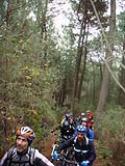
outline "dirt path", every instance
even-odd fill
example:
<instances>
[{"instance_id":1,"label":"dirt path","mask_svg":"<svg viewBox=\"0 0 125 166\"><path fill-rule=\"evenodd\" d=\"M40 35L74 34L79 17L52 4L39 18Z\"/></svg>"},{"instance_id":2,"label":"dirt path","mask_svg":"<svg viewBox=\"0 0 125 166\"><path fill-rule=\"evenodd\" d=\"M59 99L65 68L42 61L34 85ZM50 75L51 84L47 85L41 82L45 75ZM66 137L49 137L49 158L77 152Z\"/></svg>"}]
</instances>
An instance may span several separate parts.
<instances>
[{"instance_id":1,"label":"dirt path","mask_svg":"<svg viewBox=\"0 0 125 166\"><path fill-rule=\"evenodd\" d=\"M51 153L53 144L55 143L57 139L57 135L54 133L52 134L50 134L45 140L41 141L40 146L42 150L42 153L49 159L51 159Z\"/></svg>"}]
</instances>

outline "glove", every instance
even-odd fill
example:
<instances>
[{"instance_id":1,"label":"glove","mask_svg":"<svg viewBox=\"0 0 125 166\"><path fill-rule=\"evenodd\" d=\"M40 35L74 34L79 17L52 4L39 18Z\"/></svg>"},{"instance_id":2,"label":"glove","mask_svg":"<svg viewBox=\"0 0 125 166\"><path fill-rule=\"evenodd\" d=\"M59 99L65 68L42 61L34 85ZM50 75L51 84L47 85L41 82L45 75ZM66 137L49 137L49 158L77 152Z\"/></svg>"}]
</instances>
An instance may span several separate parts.
<instances>
[{"instance_id":1,"label":"glove","mask_svg":"<svg viewBox=\"0 0 125 166\"><path fill-rule=\"evenodd\" d=\"M55 150L52 155L52 160L59 160L59 156L60 156L58 152Z\"/></svg>"},{"instance_id":2,"label":"glove","mask_svg":"<svg viewBox=\"0 0 125 166\"><path fill-rule=\"evenodd\" d=\"M80 165L81 166L88 166L89 162L90 164L89 160L84 160L86 161L82 161Z\"/></svg>"}]
</instances>

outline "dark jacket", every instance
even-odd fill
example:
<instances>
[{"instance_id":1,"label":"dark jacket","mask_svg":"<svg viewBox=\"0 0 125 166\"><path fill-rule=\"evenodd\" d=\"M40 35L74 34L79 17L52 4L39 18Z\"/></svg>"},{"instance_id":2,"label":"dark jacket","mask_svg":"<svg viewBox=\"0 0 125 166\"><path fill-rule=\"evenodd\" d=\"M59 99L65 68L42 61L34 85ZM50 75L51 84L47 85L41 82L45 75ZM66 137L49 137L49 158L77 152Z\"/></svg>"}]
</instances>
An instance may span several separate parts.
<instances>
[{"instance_id":1,"label":"dark jacket","mask_svg":"<svg viewBox=\"0 0 125 166\"><path fill-rule=\"evenodd\" d=\"M81 163L82 161L89 160L91 164L96 158L96 155L95 148L93 143L89 143L89 141L87 137L86 136L82 142L80 142L78 141L77 136L75 137L73 137L70 139L61 144L60 145L58 148L58 150L59 152L64 149L69 147L72 146L74 147L75 154L75 158L78 163Z\"/></svg>"},{"instance_id":2,"label":"dark jacket","mask_svg":"<svg viewBox=\"0 0 125 166\"><path fill-rule=\"evenodd\" d=\"M65 139L68 139L72 137L75 131L75 124L74 123L70 124L68 120L64 118L61 123L60 127L61 137Z\"/></svg>"}]
</instances>

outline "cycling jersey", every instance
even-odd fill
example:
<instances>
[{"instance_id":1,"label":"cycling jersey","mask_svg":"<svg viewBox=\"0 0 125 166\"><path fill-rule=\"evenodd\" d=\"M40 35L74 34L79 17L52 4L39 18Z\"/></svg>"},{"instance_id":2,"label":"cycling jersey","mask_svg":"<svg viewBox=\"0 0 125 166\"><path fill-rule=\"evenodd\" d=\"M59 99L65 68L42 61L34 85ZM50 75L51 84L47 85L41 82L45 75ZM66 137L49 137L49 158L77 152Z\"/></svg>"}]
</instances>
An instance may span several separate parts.
<instances>
[{"instance_id":1,"label":"cycling jersey","mask_svg":"<svg viewBox=\"0 0 125 166\"><path fill-rule=\"evenodd\" d=\"M74 148L75 154L75 158L78 163L81 163L82 161L89 160L91 164L95 159L96 157L95 148L94 150L94 145L89 143L89 141L87 137L85 139L83 142L79 142L77 139L77 136L74 141Z\"/></svg>"},{"instance_id":2,"label":"cycling jersey","mask_svg":"<svg viewBox=\"0 0 125 166\"><path fill-rule=\"evenodd\" d=\"M87 128L86 135L88 138L90 143L93 143L94 142L95 134L93 129ZM77 128L74 133L74 138L77 134Z\"/></svg>"},{"instance_id":3,"label":"cycling jersey","mask_svg":"<svg viewBox=\"0 0 125 166\"><path fill-rule=\"evenodd\" d=\"M69 147L72 146L74 147L75 156L75 160L79 163L82 163L80 162L84 161L88 160L90 163L91 166L92 164L96 158L96 154L94 144L89 142L89 140L86 136L85 139L81 142L79 142L77 136L75 138L73 137L69 140L68 140L61 144L59 146L57 149L57 150L59 153L64 149Z\"/></svg>"},{"instance_id":4,"label":"cycling jersey","mask_svg":"<svg viewBox=\"0 0 125 166\"><path fill-rule=\"evenodd\" d=\"M74 133L75 129L75 127L74 123L70 124L68 120L64 118L61 123L60 130L61 134L61 138L65 140L66 140L72 137Z\"/></svg>"},{"instance_id":5,"label":"cycling jersey","mask_svg":"<svg viewBox=\"0 0 125 166\"><path fill-rule=\"evenodd\" d=\"M24 154L17 152L17 151L16 147L11 147L13 148L9 149L8 153L7 151L6 153L3 158L2 158L0 162L0 166L54 166L51 162L36 149L29 147L26 153Z\"/></svg>"}]
</instances>

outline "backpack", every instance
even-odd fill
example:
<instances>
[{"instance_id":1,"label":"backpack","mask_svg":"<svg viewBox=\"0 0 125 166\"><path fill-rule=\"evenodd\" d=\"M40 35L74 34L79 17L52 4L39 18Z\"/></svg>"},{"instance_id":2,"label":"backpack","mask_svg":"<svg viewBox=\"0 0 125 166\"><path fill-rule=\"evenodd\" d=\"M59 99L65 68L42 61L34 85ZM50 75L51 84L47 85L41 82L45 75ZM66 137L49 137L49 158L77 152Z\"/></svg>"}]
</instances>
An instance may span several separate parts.
<instances>
[{"instance_id":1,"label":"backpack","mask_svg":"<svg viewBox=\"0 0 125 166\"><path fill-rule=\"evenodd\" d=\"M31 166L35 165L32 163L34 163L35 155L35 151L37 151L33 148L29 147L27 155L28 153L29 157L29 165ZM10 165L15 162L12 161L13 157L14 153L15 153L16 149L17 148L13 147L8 151L7 158L7 160L8 166L12 166ZM24 161L24 165L26 162L28 161ZM23 164L23 162L20 163Z\"/></svg>"}]
</instances>

